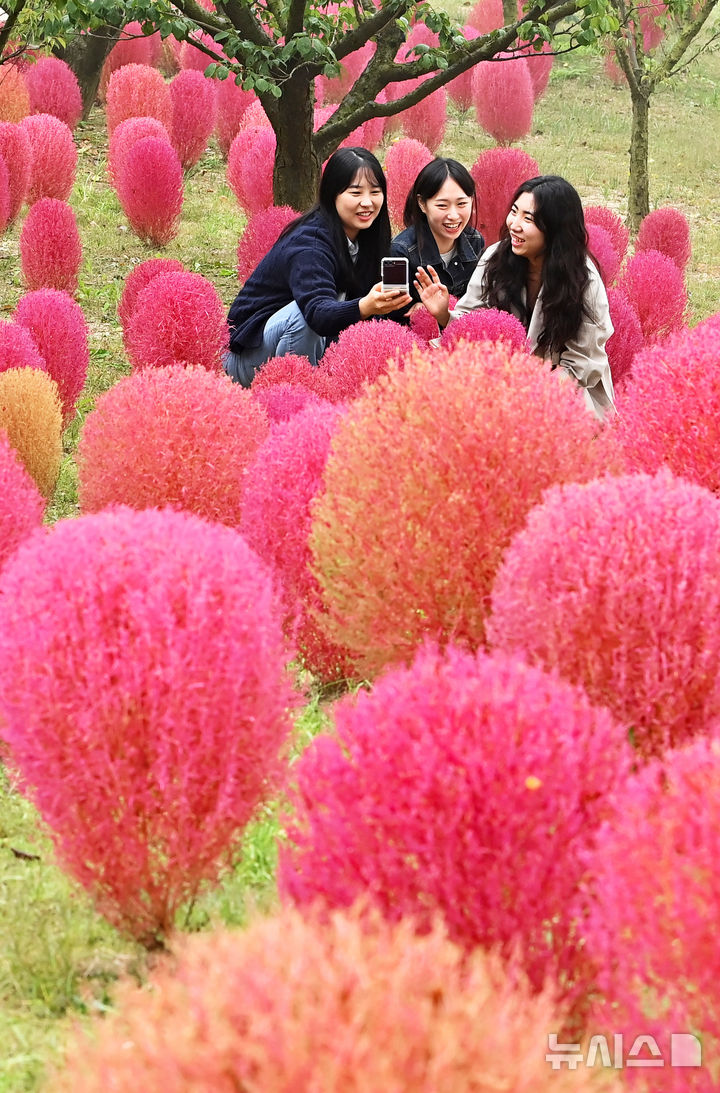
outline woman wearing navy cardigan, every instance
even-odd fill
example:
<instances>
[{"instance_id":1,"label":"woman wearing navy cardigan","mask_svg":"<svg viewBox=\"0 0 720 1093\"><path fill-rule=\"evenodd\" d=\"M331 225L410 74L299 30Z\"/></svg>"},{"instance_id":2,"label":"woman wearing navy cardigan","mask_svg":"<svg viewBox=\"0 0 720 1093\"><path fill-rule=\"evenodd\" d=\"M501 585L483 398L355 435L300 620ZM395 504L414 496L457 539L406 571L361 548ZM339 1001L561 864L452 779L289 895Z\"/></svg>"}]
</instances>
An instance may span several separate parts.
<instances>
[{"instance_id":1,"label":"woman wearing navy cardigan","mask_svg":"<svg viewBox=\"0 0 720 1093\"><path fill-rule=\"evenodd\" d=\"M316 365L328 341L360 319L383 316L410 302L410 297L395 290L383 292L379 279L381 258L388 253L391 232L386 202L386 180L378 160L364 148L343 148L335 152L324 167L317 205L288 226L245 283L231 307L228 318L230 329L230 349L225 360L225 372L244 386L250 386L256 370L271 357L289 354L305 355Z\"/></svg>"}]
</instances>

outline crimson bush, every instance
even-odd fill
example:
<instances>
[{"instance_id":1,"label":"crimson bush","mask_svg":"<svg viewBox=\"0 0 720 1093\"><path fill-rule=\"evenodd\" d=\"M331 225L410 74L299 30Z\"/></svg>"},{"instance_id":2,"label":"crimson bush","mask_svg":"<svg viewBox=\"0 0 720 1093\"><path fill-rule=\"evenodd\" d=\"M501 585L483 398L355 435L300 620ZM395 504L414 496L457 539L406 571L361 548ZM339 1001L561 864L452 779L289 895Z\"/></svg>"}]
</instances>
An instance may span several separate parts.
<instances>
[{"instance_id":1,"label":"crimson bush","mask_svg":"<svg viewBox=\"0 0 720 1093\"><path fill-rule=\"evenodd\" d=\"M250 216L273 205L273 168L276 140L274 132L269 125L260 125L241 129L233 140L228 155L227 180L243 210Z\"/></svg>"},{"instance_id":2,"label":"crimson bush","mask_svg":"<svg viewBox=\"0 0 720 1093\"><path fill-rule=\"evenodd\" d=\"M227 160L230 147L239 130L244 113L251 102L255 101L256 97L254 91L245 91L234 83L232 79L219 82L217 90L217 123L216 134L222 155Z\"/></svg>"},{"instance_id":3,"label":"crimson bush","mask_svg":"<svg viewBox=\"0 0 720 1093\"><path fill-rule=\"evenodd\" d=\"M32 205L26 217L20 235L20 249L23 278L27 289L53 288L73 294L77 291L79 270L82 258L82 247L74 212L68 204L56 198L42 197Z\"/></svg>"},{"instance_id":4,"label":"crimson bush","mask_svg":"<svg viewBox=\"0 0 720 1093\"><path fill-rule=\"evenodd\" d=\"M388 149L385 159L385 172L387 176L387 199L389 215L393 223L399 230L403 224L403 212L406 198L420 170L434 158L428 147L416 140L404 138L393 142Z\"/></svg>"},{"instance_id":5,"label":"crimson bush","mask_svg":"<svg viewBox=\"0 0 720 1093\"><path fill-rule=\"evenodd\" d=\"M447 92L444 87L440 87L413 106L406 109L399 115L401 120L403 132L406 136L419 141L435 154L444 137L447 118Z\"/></svg>"},{"instance_id":6,"label":"crimson bush","mask_svg":"<svg viewBox=\"0 0 720 1093\"><path fill-rule=\"evenodd\" d=\"M482 308L468 313L449 323L441 337L441 345L448 349L453 348L460 340L495 342L501 340L514 349L528 351L527 335L523 324L514 316L507 312L503 312L493 308Z\"/></svg>"},{"instance_id":7,"label":"crimson bush","mask_svg":"<svg viewBox=\"0 0 720 1093\"><path fill-rule=\"evenodd\" d=\"M298 217L298 213L289 206L271 206L255 213L248 222L239 241L237 251L238 277L241 284L245 282L262 259L272 247L285 227Z\"/></svg>"},{"instance_id":8,"label":"crimson bush","mask_svg":"<svg viewBox=\"0 0 720 1093\"><path fill-rule=\"evenodd\" d=\"M74 415L76 402L84 386L89 365L88 328L81 307L66 293L56 289L49 288L26 293L21 297L14 315L15 321L23 326L31 333L46 364L48 373L57 385L62 404L64 421L69 422Z\"/></svg>"},{"instance_id":9,"label":"crimson bush","mask_svg":"<svg viewBox=\"0 0 720 1093\"><path fill-rule=\"evenodd\" d=\"M497 59L505 63L484 61L477 64L473 70L472 91L478 124L499 143L508 144L527 135L531 129L535 97L532 81L525 58L500 53Z\"/></svg>"},{"instance_id":10,"label":"crimson bush","mask_svg":"<svg viewBox=\"0 0 720 1093\"><path fill-rule=\"evenodd\" d=\"M607 231L610 236L615 250L621 262L625 259L629 241L629 232L618 213L605 206L587 206L583 209L586 226L593 224L597 225Z\"/></svg>"},{"instance_id":11,"label":"crimson bush","mask_svg":"<svg viewBox=\"0 0 720 1093\"><path fill-rule=\"evenodd\" d=\"M132 144L125 154L117 180L118 197L133 230L142 241L160 247L166 246L178 232L184 197L183 174L179 157L173 147L163 139L155 137L145 137Z\"/></svg>"},{"instance_id":12,"label":"crimson bush","mask_svg":"<svg viewBox=\"0 0 720 1093\"><path fill-rule=\"evenodd\" d=\"M637 251L628 262L618 284L625 292L638 315L645 340L650 344L660 341L669 334L680 330L685 324L685 314L688 302L683 273L672 259L656 250Z\"/></svg>"},{"instance_id":13,"label":"crimson bush","mask_svg":"<svg viewBox=\"0 0 720 1093\"><path fill-rule=\"evenodd\" d=\"M66 62L54 56L45 56L40 58L26 69L25 77L30 99L30 107L33 113L49 114L59 118L73 131L82 115L83 108L81 91L76 75Z\"/></svg>"},{"instance_id":14,"label":"crimson bush","mask_svg":"<svg viewBox=\"0 0 720 1093\"><path fill-rule=\"evenodd\" d=\"M113 47L104 63L99 88L100 99L106 98L109 81L114 72L126 65L133 64L152 68L158 65L163 47L158 34L143 35L141 23L132 21L123 28L119 39Z\"/></svg>"},{"instance_id":15,"label":"crimson bush","mask_svg":"<svg viewBox=\"0 0 720 1093\"><path fill-rule=\"evenodd\" d=\"M225 307L214 285L200 274L186 271L160 273L151 278L139 294L126 330L125 342L132 368L162 367L174 364L199 365L211 371L221 371L223 353L227 349L228 335Z\"/></svg>"},{"instance_id":16,"label":"crimson bush","mask_svg":"<svg viewBox=\"0 0 720 1093\"><path fill-rule=\"evenodd\" d=\"M169 132L172 121L172 111L169 89L160 71L146 64L128 63L114 71L110 77L107 89L106 116L109 136L119 124L131 116L151 116L157 118Z\"/></svg>"},{"instance_id":17,"label":"crimson bush","mask_svg":"<svg viewBox=\"0 0 720 1093\"><path fill-rule=\"evenodd\" d=\"M471 173L476 185L476 201L478 212L478 227L485 239L486 245L497 242L506 219L512 197L520 184L540 173L538 164L529 154L520 149L497 147L484 150L471 168Z\"/></svg>"},{"instance_id":18,"label":"crimson bush","mask_svg":"<svg viewBox=\"0 0 720 1093\"><path fill-rule=\"evenodd\" d=\"M610 234L607 230L598 224L590 222L587 226L588 246L592 257L595 261L606 288L610 288L617 278L621 262Z\"/></svg>"},{"instance_id":19,"label":"crimson bush","mask_svg":"<svg viewBox=\"0 0 720 1093\"><path fill-rule=\"evenodd\" d=\"M671 207L660 207L650 212L641 222L635 246L637 251L657 250L673 260L680 270L685 270L691 257L690 227L687 219L681 211Z\"/></svg>"},{"instance_id":20,"label":"crimson bush","mask_svg":"<svg viewBox=\"0 0 720 1093\"><path fill-rule=\"evenodd\" d=\"M201 71L190 69L184 69L174 77L170 84L170 94L172 109L171 135L173 145L179 156L183 169L187 169L197 163L206 148L216 123L216 81L205 77Z\"/></svg>"},{"instance_id":21,"label":"crimson bush","mask_svg":"<svg viewBox=\"0 0 720 1093\"><path fill-rule=\"evenodd\" d=\"M610 315L614 330L606 345L614 386L624 385L629 377L635 356L645 345L638 315L623 290L619 288L610 288L607 293Z\"/></svg>"},{"instance_id":22,"label":"crimson bush","mask_svg":"<svg viewBox=\"0 0 720 1093\"><path fill-rule=\"evenodd\" d=\"M320 389L330 401L339 402L356 397L366 383L372 384L380 376L386 374L392 362L401 362L410 354L417 344L411 329L389 320L376 319L360 321L343 330L336 341L331 343L326 350L317 369L318 384L322 384Z\"/></svg>"},{"instance_id":23,"label":"crimson bush","mask_svg":"<svg viewBox=\"0 0 720 1093\"><path fill-rule=\"evenodd\" d=\"M288 420L309 405L316 406L328 401L323 399L307 387L300 384L286 383L279 383L257 388L254 392L254 397L257 403L265 410L271 423L276 423Z\"/></svg>"},{"instance_id":24,"label":"crimson bush","mask_svg":"<svg viewBox=\"0 0 720 1093\"><path fill-rule=\"evenodd\" d=\"M175 272L185 272L185 268L180 260L156 258L143 261L133 268L126 278L120 300L118 304L118 316L125 333L142 291L153 278L162 273Z\"/></svg>"},{"instance_id":25,"label":"crimson bush","mask_svg":"<svg viewBox=\"0 0 720 1093\"><path fill-rule=\"evenodd\" d=\"M34 482L26 470L8 439L6 433L0 429L0 570L23 539L42 524L45 503Z\"/></svg>"},{"instance_id":26,"label":"crimson bush","mask_svg":"<svg viewBox=\"0 0 720 1093\"><path fill-rule=\"evenodd\" d=\"M28 138L31 157L31 170L26 199L30 205L42 197L50 197L65 201L69 198L75 179L77 163L77 150L71 130L66 123L50 114L35 113L22 120L21 126Z\"/></svg>"},{"instance_id":27,"label":"crimson bush","mask_svg":"<svg viewBox=\"0 0 720 1093\"><path fill-rule=\"evenodd\" d=\"M121 122L117 125L109 139L108 152L108 171L112 184L116 188L129 149L141 139L148 137L155 137L171 143L169 133L163 124L155 118L149 117L132 117Z\"/></svg>"},{"instance_id":28,"label":"crimson bush","mask_svg":"<svg viewBox=\"0 0 720 1093\"><path fill-rule=\"evenodd\" d=\"M30 182L31 166L31 151L27 136L19 124L0 121L0 154L4 160L8 171L9 193L9 222L14 222L24 202Z\"/></svg>"},{"instance_id":29,"label":"crimson bush","mask_svg":"<svg viewBox=\"0 0 720 1093\"><path fill-rule=\"evenodd\" d=\"M47 363L39 348L37 341L31 332L19 322L0 320L0 373L8 369L29 367L43 371L47 371Z\"/></svg>"}]
</instances>

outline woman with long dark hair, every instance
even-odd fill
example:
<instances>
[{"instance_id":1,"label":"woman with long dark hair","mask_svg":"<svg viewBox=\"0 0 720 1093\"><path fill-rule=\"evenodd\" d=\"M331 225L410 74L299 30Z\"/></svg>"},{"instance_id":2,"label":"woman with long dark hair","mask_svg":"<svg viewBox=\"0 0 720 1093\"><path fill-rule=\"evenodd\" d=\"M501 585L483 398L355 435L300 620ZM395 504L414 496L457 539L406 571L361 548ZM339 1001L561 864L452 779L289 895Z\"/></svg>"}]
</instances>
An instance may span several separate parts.
<instances>
[{"instance_id":1,"label":"woman with long dark hair","mask_svg":"<svg viewBox=\"0 0 720 1093\"><path fill-rule=\"evenodd\" d=\"M532 351L572 375L585 392L587 402L601 420L614 406L613 386L605 345L613 331L606 292L600 274L588 251L587 235L581 201L575 187L557 175L535 176L521 185L513 196L500 241L484 252L464 294L453 311L449 313L447 291L434 269L418 269L416 284L421 299L442 326L478 307L492 307L514 314L525 326Z\"/></svg>"},{"instance_id":2,"label":"woman with long dark hair","mask_svg":"<svg viewBox=\"0 0 720 1093\"><path fill-rule=\"evenodd\" d=\"M327 340L359 320L384 315L410 302L410 296L397 290L383 292L379 279L382 257L388 253L391 233L386 201L386 180L378 160L366 148L341 148L329 158L322 175L317 203L309 211L290 224L250 276L229 309L230 349L225 360L225 371L236 381L249 387L257 369L271 357L293 353L307 356L315 365L322 356Z\"/></svg>"}]
</instances>

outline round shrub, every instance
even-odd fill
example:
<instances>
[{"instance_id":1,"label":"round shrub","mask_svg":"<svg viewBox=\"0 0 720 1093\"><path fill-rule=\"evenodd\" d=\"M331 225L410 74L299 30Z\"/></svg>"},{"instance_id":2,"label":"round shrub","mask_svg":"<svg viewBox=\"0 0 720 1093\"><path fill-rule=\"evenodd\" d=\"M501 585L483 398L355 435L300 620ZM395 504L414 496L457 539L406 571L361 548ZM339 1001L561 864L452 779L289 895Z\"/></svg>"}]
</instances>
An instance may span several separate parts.
<instances>
[{"instance_id":1,"label":"round shrub","mask_svg":"<svg viewBox=\"0 0 720 1093\"><path fill-rule=\"evenodd\" d=\"M488 637L492 647L518 653L584 687L591 700L608 708L629 730L640 756L654 755L708 729L720 715L720 637L716 626L720 602L720 501L704 488L664 473L657 476L629 475L555 489L533 510L505 553L493 588Z\"/></svg>"},{"instance_id":2,"label":"round shrub","mask_svg":"<svg viewBox=\"0 0 720 1093\"><path fill-rule=\"evenodd\" d=\"M308 406L283 424L275 426L257 453L248 473L243 503L241 529L251 547L273 568L283 585L286 631L294 635L294 642L306 667L325 681L340 679L349 674L346 652L326 639L319 625L318 616L322 610L317 582L310 569L311 506L322 485L323 474L331 441L341 416L339 409L324 403ZM282 391L282 384L258 390L258 397ZM315 398L307 389L296 388Z\"/></svg>"},{"instance_id":3,"label":"round shrub","mask_svg":"<svg viewBox=\"0 0 720 1093\"><path fill-rule=\"evenodd\" d=\"M392 143L388 149L385 159L385 172L387 176L387 195L388 211L393 224L400 228L403 224L403 212L406 198L419 171L433 159L432 151L418 140L403 138Z\"/></svg>"},{"instance_id":4,"label":"round shrub","mask_svg":"<svg viewBox=\"0 0 720 1093\"><path fill-rule=\"evenodd\" d=\"M591 224L597 225L607 231L611 239L614 248L621 262L623 261L626 255L629 241L629 231L618 214L606 206L585 206L584 211L585 226L589 228Z\"/></svg>"},{"instance_id":5,"label":"round shrub","mask_svg":"<svg viewBox=\"0 0 720 1093\"><path fill-rule=\"evenodd\" d=\"M241 128L231 144L228 156L227 179L242 209L250 216L273 205L273 170L276 140L275 134L269 124L247 128Z\"/></svg>"},{"instance_id":6,"label":"round shrub","mask_svg":"<svg viewBox=\"0 0 720 1093\"><path fill-rule=\"evenodd\" d=\"M221 153L226 160L230 147L241 126L242 119L246 109L256 98L254 91L245 91L230 79L217 83L217 121L216 134Z\"/></svg>"},{"instance_id":7,"label":"round shrub","mask_svg":"<svg viewBox=\"0 0 720 1093\"><path fill-rule=\"evenodd\" d=\"M120 68L129 64L154 67L158 65L162 49L162 42L157 34L143 35L141 23L131 20L123 29L119 39L113 47L104 62L99 88L99 96L102 100L106 98L108 85L112 74Z\"/></svg>"},{"instance_id":8,"label":"round shrub","mask_svg":"<svg viewBox=\"0 0 720 1093\"><path fill-rule=\"evenodd\" d=\"M337 340L328 346L318 366L318 382L323 383L327 398L334 402L355 398L365 384L371 384L386 373L393 362L403 362L417 345L415 337L410 329L390 320L375 319L361 321L350 326L341 332Z\"/></svg>"},{"instance_id":9,"label":"round shrub","mask_svg":"<svg viewBox=\"0 0 720 1093\"><path fill-rule=\"evenodd\" d=\"M74 416L76 402L84 386L89 365L88 330L82 309L67 293L54 289L41 289L26 294L20 299L14 315L15 321L30 332L46 364L48 373L57 384L63 410L63 417L66 424Z\"/></svg>"},{"instance_id":10,"label":"round shrub","mask_svg":"<svg viewBox=\"0 0 720 1093\"><path fill-rule=\"evenodd\" d=\"M399 116L401 120L403 131L406 136L419 141L435 154L444 137L447 118L447 92L444 87L440 87L415 105L405 109Z\"/></svg>"},{"instance_id":11,"label":"round shrub","mask_svg":"<svg viewBox=\"0 0 720 1093\"><path fill-rule=\"evenodd\" d=\"M371 690L343 700L335 706L335 732L317 737L295 766L286 844L281 850L279 879L283 896L302 906L318 901L331 908L347 907L363 896L390 921L413 915L419 930L427 929L437 914L444 918L450 937L466 950L497 948L506 959L518 954L533 987L538 991L548 976L569 987L580 961L569 910L584 874L583 856L607 810L606 796L628 774L630 750L607 711L593 708L582 691L523 663L520 658L492 657L449 648L443 657L432 647L422 650L411 667L389 671Z\"/></svg>"},{"instance_id":12,"label":"round shrub","mask_svg":"<svg viewBox=\"0 0 720 1093\"><path fill-rule=\"evenodd\" d=\"M273 246L282 232L299 214L289 206L272 206L255 213L248 222L240 238L237 250L237 264L239 281L243 285L261 260Z\"/></svg>"},{"instance_id":13,"label":"round shrub","mask_svg":"<svg viewBox=\"0 0 720 1093\"><path fill-rule=\"evenodd\" d=\"M499 143L508 144L527 135L531 129L535 97L532 82L525 58L500 53L495 61L484 61L477 64L473 71L472 87L473 101L479 125Z\"/></svg>"},{"instance_id":14,"label":"round shrub","mask_svg":"<svg viewBox=\"0 0 720 1093\"><path fill-rule=\"evenodd\" d=\"M109 140L108 151L108 172L113 186L117 189L118 183L128 151L138 141L147 137L154 137L165 140L169 144L171 143L168 131L162 123L155 118L149 117L131 117L119 123L113 132Z\"/></svg>"},{"instance_id":15,"label":"round shrub","mask_svg":"<svg viewBox=\"0 0 720 1093\"><path fill-rule=\"evenodd\" d=\"M182 70L196 70L202 74L212 60L219 62L223 60L225 56L222 52L216 39L209 34L198 30L192 32L190 38L181 42L179 49L179 62ZM200 43L212 51L212 57L192 43L195 42Z\"/></svg>"},{"instance_id":16,"label":"round shrub","mask_svg":"<svg viewBox=\"0 0 720 1093\"><path fill-rule=\"evenodd\" d=\"M64 122L73 131L82 115L83 107L81 91L76 75L66 62L53 56L43 56L25 70L25 77L30 99L30 107L33 113L52 115Z\"/></svg>"},{"instance_id":17,"label":"round shrub","mask_svg":"<svg viewBox=\"0 0 720 1093\"><path fill-rule=\"evenodd\" d=\"M44 498L52 497L58 477L62 455L62 414L57 384L44 372L32 367L15 367L0 373L0 430L4 430L10 443Z\"/></svg>"},{"instance_id":18,"label":"round shrub","mask_svg":"<svg viewBox=\"0 0 720 1093\"><path fill-rule=\"evenodd\" d=\"M38 113L27 116L20 125L27 135L31 153L31 176L26 198L30 205L42 197L50 197L65 201L69 198L75 179L77 163L77 150L71 130L66 123L50 114Z\"/></svg>"},{"instance_id":19,"label":"round shrub","mask_svg":"<svg viewBox=\"0 0 720 1093\"><path fill-rule=\"evenodd\" d=\"M491 1089L541 1093L617 1089L613 1078L598 1086L593 1070L554 1073L545 1060L548 1028L562 1028L563 1016L555 1007L550 986L540 995L531 995L521 975L509 975L494 957L479 952L468 957L456 948L438 925L425 937L412 936L412 924L361 923L356 914L335 914L322 924L288 910L241 931L208 934L187 939L173 967L162 965L154 974L150 991L125 985L117 1008L89 1035L76 1036L66 1070L49 1086L53 1093L104 1093L111 1073L114 1093L132 1093L140 1086L148 1093L191 1093L228 1088L265 1090L269 1093L330 1093L381 1090L405 1093L484 1093Z\"/></svg>"},{"instance_id":20,"label":"round shrub","mask_svg":"<svg viewBox=\"0 0 720 1093\"><path fill-rule=\"evenodd\" d=\"M225 307L214 285L200 274L186 271L158 273L140 292L126 331L126 347L133 368L162 367L174 364L197 365L212 371L221 371L223 353L227 349L228 337Z\"/></svg>"},{"instance_id":21,"label":"round shrub","mask_svg":"<svg viewBox=\"0 0 720 1093\"><path fill-rule=\"evenodd\" d=\"M123 330L124 336L141 292L153 278L162 273L177 272L186 272L185 268L180 260L156 258L143 261L133 268L126 278L120 300L118 304L118 314Z\"/></svg>"},{"instance_id":22,"label":"round shrub","mask_svg":"<svg viewBox=\"0 0 720 1093\"><path fill-rule=\"evenodd\" d=\"M120 202L133 230L143 242L159 247L165 246L178 232L184 194L182 167L177 153L169 143L157 137L145 137L133 143L124 156L117 180L117 191Z\"/></svg>"},{"instance_id":23,"label":"round shrub","mask_svg":"<svg viewBox=\"0 0 720 1093\"><path fill-rule=\"evenodd\" d=\"M2 77L0 81L0 118L3 122L18 123L30 113L30 98L24 74L18 66L11 63L4 63L2 67Z\"/></svg>"},{"instance_id":24,"label":"round shrub","mask_svg":"<svg viewBox=\"0 0 720 1093\"><path fill-rule=\"evenodd\" d=\"M46 361L40 350L37 342L30 331L23 325L17 322L0 320L0 373L11 368L32 368L47 372Z\"/></svg>"},{"instance_id":25,"label":"round shrub","mask_svg":"<svg viewBox=\"0 0 720 1093\"><path fill-rule=\"evenodd\" d=\"M251 387L256 392L280 384L301 385L325 398L323 382L318 382L318 369L312 365L307 357L289 354L283 356L271 358L262 365L255 374Z\"/></svg>"},{"instance_id":26,"label":"round shrub","mask_svg":"<svg viewBox=\"0 0 720 1093\"><path fill-rule=\"evenodd\" d=\"M543 41L540 50L535 50L529 42L524 53L533 88L534 99L536 103L541 99L547 88L554 61L551 42Z\"/></svg>"},{"instance_id":27,"label":"round shrub","mask_svg":"<svg viewBox=\"0 0 720 1093\"><path fill-rule=\"evenodd\" d=\"M513 349L528 351L527 335L523 324L514 316L507 312L503 312L493 308L483 308L468 313L448 324L441 336L441 344L449 349L455 346L460 340L495 342L502 340Z\"/></svg>"},{"instance_id":28,"label":"round shrub","mask_svg":"<svg viewBox=\"0 0 720 1093\"><path fill-rule=\"evenodd\" d=\"M130 63L124 65L112 73L107 89L106 115L108 134L111 135L118 124L128 118L135 116L151 116L157 118L169 132L172 121L172 112L169 89L160 71L145 64Z\"/></svg>"},{"instance_id":29,"label":"round shrub","mask_svg":"<svg viewBox=\"0 0 720 1093\"><path fill-rule=\"evenodd\" d=\"M288 420L309 405L319 406L324 400L307 387L300 384L286 383L280 383L258 388L254 391L255 401L264 409L271 423L276 423Z\"/></svg>"},{"instance_id":30,"label":"round shrub","mask_svg":"<svg viewBox=\"0 0 720 1093\"><path fill-rule=\"evenodd\" d=\"M171 138L179 157L184 170L196 164L207 147L208 141L215 127L216 117L216 81L205 77L202 71L184 69L175 76L170 84L170 94L172 110Z\"/></svg>"},{"instance_id":31,"label":"round shrub","mask_svg":"<svg viewBox=\"0 0 720 1093\"><path fill-rule=\"evenodd\" d=\"M690 227L687 219L681 211L671 207L660 207L649 213L641 222L635 246L637 251L656 250L671 258L681 271L685 269L691 257Z\"/></svg>"},{"instance_id":32,"label":"round shrub","mask_svg":"<svg viewBox=\"0 0 720 1093\"><path fill-rule=\"evenodd\" d=\"M4 233L9 224L10 216L10 177L7 166L1 153L0 155L0 235Z\"/></svg>"},{"instance_id":33,"label":"round shrub","mask_svg":"<svg viewBox=\"0 0 720 1093\"><path fill-rule=\"evenodd\" d=\"M540 174L538 163L527 153L520 149L497 147L484 150L471 168L471 173L476 185L476 202L478 213L478 228L484 236L487 245L498 241L507 216L512 196L521 183Z\"/></svg>"},{"instance_id":34,"label":"round shrub","mask_svg":"<svg viewBox=\"0 0 720 1093\"><path fill-rule=\"evenodd\" d=\"M61 522L22 545L4 571L0 618L0 714L13 761L52 833L61 862L91 893L101 914L149 946L172 929L177 908L237 859L243 829L279 774L279 750L287 736L291 692L284 668L287 656L269 574L236 531L171 510L138 512L123 508Z\"/></svg>"},{"instance_id":35,"label":"round shrub","mask_svg":"<svg viewBox=\"0 0 720 1093\"><path fill-rule=\"evenodd\" d=\"M598 224L589 223L587 227L588 245L590 253L596 264L606 288L610 287L615 281L620 268L620 260L609 232Z\"/></svg>"},{"instance_id":36,"label":"round shrub","mask_svg":"<svg viewBox=\"0 0 720 1093\"><path fill-rule=\"evenodd\" d=\"M505 23L502 6L502 0L477 0L470 12L468 20L469 24L477 29L480 34L485 34L502 27Z\"/></svg>"},{"instance_id":37,"label":"round shrub","mask_svg":"<svg viewBox=\"0 0 720 1093\"><path fill-rule=\"evenodd\" d=\"M316 503L312 540L313 562L328 612L326 624L330 638L352 648L358 672L374 674L388 662L408 660L425 637L476 647L482 646L491 583L505 547L547 487L556 482L590 479L608 465L612 451L609 440L597 436L597 427L574 384L560 383L546 364L501 344L474 343L449 351L418 352L404 371L394 369L365 390L339 425L325 472L325 490Z\"/></svg>"},{"instance_id":38,"label":"round shrub","mask_svg":"<svg viewBox=\"0 0 720 1093\"><path fill-rule=\"evenodd\" d=\"M0 430L0 571L23 539L42 524L45 503L34 482L24 467L10 443L4 431Z\"/></svg>"},{"instance_id":39,"label":"round shrub","mask_svg":"<svg viewBox=\"0 0 720 1093\"><path fill-rule=\"evenodd\" d=\"M472 77L473 69L472 67L451 81L447 86L448 95L461 112L468 111L472 105ZM480 31L468 23L462 28L461 32L466 41L470 41L480 36Z\"/></svg>"},{"instance_id":40,"label":"round shrub","mask_svg":"<svg viewBox=\"0 0 720 1093\"><path fill-rule=\"evenodd\" d=\"M30 181L31 165L31 151L27 136L20 125L0 121L0 154L4 160L8 170L9 192L9 222L14 222L25 200Z\"/></svg>"},{"instance_id":41,"label":"round shrub","mask_svg":"<svg viewBox=\"0 0 720 1093\"><path fill-rule=\"evenodd\" d=\"M683 274L673 260L656 250L637 251L629 261L618 284L625 292L638 315L645 340L650 344L660 341L669 334L680 330L685 324L685 313L688 301Z\"/></svg>"},{"instance_id":42,"label":"round shrub","mask_svg":"<svg viewBox=\"0 0 720 1093\"><path fill-rule=\"evenodd\" d=\"M627 381L636 355L645 345L638 315L623 290L618 288L610 288L607 293L611 320L614 332L607 341L606 348L614 385L616 389Z\"/></svg>"},{"instance_id":43,"label":"round shrub","mask_svg":"<svg viewBox=\"0 0 720 1093\"><path fill-rule=\"evenodd\" d=\"M22 273L27 290L53 288L73 294L77 291L79 270L82 259L82 246L73 209L66 203L56 198L42 197L30 207L20 234L20 246Z\"/></svg>"},{"instance_id":44,"label":"round shrub","mask_svg":"<svg viewBox=\"0 0 720 1093\"><path fill-rule=\"evenodd\" d=\"M633 358L632 374L624 391L617 423L617 434L629 469L653 473L664 464L674 473L718 493L720 489L720 374L717 367L720 356L720 325L706 322L693 329L680 332L659 345L644 349Z\"/></svg>"}]
</instances>

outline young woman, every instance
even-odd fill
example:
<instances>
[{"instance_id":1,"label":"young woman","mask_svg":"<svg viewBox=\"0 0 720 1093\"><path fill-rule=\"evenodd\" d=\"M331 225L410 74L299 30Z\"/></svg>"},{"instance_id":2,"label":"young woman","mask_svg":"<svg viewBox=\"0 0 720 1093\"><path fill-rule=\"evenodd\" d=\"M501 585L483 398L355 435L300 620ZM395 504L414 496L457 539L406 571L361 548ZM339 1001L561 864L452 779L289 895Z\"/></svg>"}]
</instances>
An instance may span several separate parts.
<instances>
[{"instance_id":1,"label":"young woman","mask_svg":"<svg viewBox=\"0 0 720 1093\"><path fill-rule=\"evenodd\" d=\"M416 286L422 300L441 326L478 307L491 307L510 312L524 323L533 352L569 373L585 391L586 400L600 420L614 408L613 386L605 345L613 331L605 288L596 266L589 255L582 203L573 185L556 175L534 177L521 185L513 196L500 241L484 252L462 298L452 313L448 309L448 291L434 268L418 269Z\"/></svg>"},{"instance_id":2,"label":"young woman","mask_svg":"<svg viewBox=\"0 0 720 1093\"><path fill-rule=\"evenodd\" d=\"M344 148L335 152L324 167L317 205L288 226L245 283L229 311L230 349L225 360L225 371L244 386L250 386L257 368L273 356L294 353L308 357L314 365L322 357L327 340L361 319L384 315L411 301L409 295L397 291L383 292L379 279L382 257L387 253L390 240L390 227L386 204L386 180L378 160L364 148Z\"/></svg>"},{"instance_id":3,"label":"young woman","mask_svg":"<svg viewBox=\"0 0 720 1093\"><path fill-rule=\"evenodd\" d=\"M484 239L475 227L475 183L469 171L457 160L446 158L435 158L420 171L406 200L404 211L405 230L393 239L390 251L391 256L408 257L412 301L419 304L419 295L414 283L418 267L434 266L441 282L453 296L460 297L465 293L471 276L484 249Z\"/></svg>"}]
</instances>

